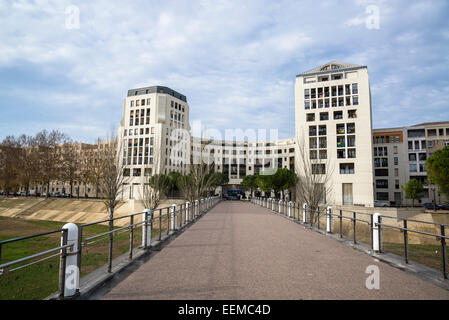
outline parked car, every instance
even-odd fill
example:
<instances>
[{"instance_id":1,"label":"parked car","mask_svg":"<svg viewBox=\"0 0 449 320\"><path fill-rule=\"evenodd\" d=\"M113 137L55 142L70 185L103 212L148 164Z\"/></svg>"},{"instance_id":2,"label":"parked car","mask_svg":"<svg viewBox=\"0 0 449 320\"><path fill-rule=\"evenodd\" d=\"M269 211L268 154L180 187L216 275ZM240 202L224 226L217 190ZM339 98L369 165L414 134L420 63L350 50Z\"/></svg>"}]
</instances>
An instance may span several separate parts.
<instances>
[{"instance_id":1,"label":"parked car","mask_svg":"<svg viewBox=\"0 0 449 320\"><path fill-rule=\"evenodd\" d=\"M386 201L374 200L374 206L377 207L390 207L390 203Z\"/></svg>"},{"instance_id":2,"label":"parked car","mask_svg":"<svg viewBox=\"0 0 449 320\"><path fill-rule=\"evenodd\" d=\"M449 203L447 203L443 204L437 205L437 210L449 210Z\"/></svg>"},{"instance_id":3,"label":"parked car","mask_svg":"<svg viewBox=\"0 0 449 320\"><path fill-rule=\"evenodd\" d=\"M27 193L25 192L20 192L20 194L18 195L23 196L27 196Z\"/></svg>"},{"instance_id":4,"label":"parked car","mask_svg":"<svg viewBox=\"0 0 449 320\"><path fill-rule=\"evenodd\" d=\"M435 207L433 203L425 203L424 202L423 207L428 210L432 210L436 209L433 207ZM437 208L438 210L438 205Z\"/></svg>"}]
</instances>

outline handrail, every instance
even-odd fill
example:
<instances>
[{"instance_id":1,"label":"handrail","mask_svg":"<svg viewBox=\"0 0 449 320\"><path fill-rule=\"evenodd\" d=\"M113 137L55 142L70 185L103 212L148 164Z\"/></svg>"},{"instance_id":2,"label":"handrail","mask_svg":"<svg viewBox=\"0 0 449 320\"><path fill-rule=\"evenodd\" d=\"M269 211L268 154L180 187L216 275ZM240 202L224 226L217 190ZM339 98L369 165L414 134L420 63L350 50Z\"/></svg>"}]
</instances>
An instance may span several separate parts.
<instances>
[{"instance_id":1,"label":"handrail","mask_svg":"<svg viewBox=\"0 0 449 320\"><path fill-rule=\"evenodd\" d=\"M12 243L15 242L29 239L41 236L58 233L62 232L67 229L61 229L52 231L48 232L45 232L37 234L26 236L13 238L1 241L0 242L0 246L4 244Z\"/></svg>"},{"instance_id":2,"label":"handrail","mask_svg":"<svg viewBox=\"0 0 449 320\"><path fill-rule=\"evenodd\" d=\"M63 250L61 249L73 248L74 244L67 244L59 247L47 250L22 258L17 259L0 265L0 270L7 268L8 268L13 265L17 264L30 260L49 254L58 251ZM63 253L60 253L56 255L60 255ZM10 271L14 271L15 269L14 270L10 270Z\"/></svg>"},{"instance_id":3,"label":"handrail","mask_svg":"<svg viewBox=\"0 0 449 320\"><path fill-rule=\"evenodd\" d=\"M449 236L442 236L441 234L437 234L421 231L414 229L407 228L389 225L387 224L375 222L374 225L377 226L381 226L391 228L398 229L402 231L408 231L416 233L430 236L435 237L439 239L443 238L445 239L449 239ZM409 221L408 219L407 221Z\"/></svg>"},{"instance_id":4,"label":"handrail","mask_svg":"<svg viewBox=\"0 0 449 320\"><path fill-rule=\"evenodd\" d=\"M139 226L142 226L142 230L150 230L150 238L154 222L159 220L159 240L161 240L162 229L162 219L167 222L167 237L171 232L175 232L184 226L195 221L221 201L220 196L213 196L199 199L193 202L188 207L186 202L173 206L158 208L152 211L159 210L159 215L156 217L146 211L84 224L78 224L78 234L77 238L71 240L72 244L67 244L69 228L64 228L52 231L0 241L0 262L2 255L2 245L34 238L51 234L62 233L60 246L46 250L24 257L6 263L0 264L0 276L19 270L52 258L60 256L59 279L59 298L63 299L65 295L66 265L68 257L76 256L76 262L70 258L70 264L78 266L78 278L81 270L81 259L83 248L87 246L89 241L109 235L110 242L109 247L108 270L111 271L112 255L111 253L113 236L129 231L130 235L129 260L132 260L133 252L133 239L134 229ZM115 221L127 218L131 219L128 225L94 235L83 239L83 229L90 226L109 222L111 227ZM144 250L151 247L146 245L147 241L147 234L147 232L142 240ZM134 223L134 216L145 214L141 221ZM22 265L10 270L10 267L21 263ZM30 260L36 260L29 263L23 264ZM171 216L173 220L169 220Z\"/></svg>"}]
</instances>

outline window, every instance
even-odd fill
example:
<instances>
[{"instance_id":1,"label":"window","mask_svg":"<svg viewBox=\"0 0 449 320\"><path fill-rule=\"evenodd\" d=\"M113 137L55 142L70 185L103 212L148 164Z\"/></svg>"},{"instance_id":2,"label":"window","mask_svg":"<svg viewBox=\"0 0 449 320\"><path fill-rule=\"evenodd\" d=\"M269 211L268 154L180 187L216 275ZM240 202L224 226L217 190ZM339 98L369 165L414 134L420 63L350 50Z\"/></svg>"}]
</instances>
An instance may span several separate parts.
<instances>
[{"instance_id":1,"label":"window","mask_svg":"<svg viewBox=\"0 0 449 320\"><path fill-rule=\"evenodd\" d=\"M410 153L409 156L409 161L414 162L416 162L416 154L414 153Z\"/></svg>"},{"instance_id":2,"label":"window","mask_svg":"<svg viewBox=\"0 0 449 320\"><path fill-rule=\"evenodd\" d=\"M125 168L123 172L123 174L125 177L129 177L130 175L130 169Z\"/></svg>"},{"instance_id":3,"label":"window","mask_svg":"<svg viewBox=\"0 0 449 320\"><path fill-rule=\"evenodd\" d=\"M426 161L427 157L426 153L419 153L419 160L422 161Z\"/></svg>"},{"instance_id":4,"label":"window","mask_svg":"<svg viewBox=\"0 0 449 320\"><path fill-rule=\"evenodd\" d=\"M358 84L356 83L354 84L352 84L352 94L358 94Z\"/></svg>"},{"instance_id":5,"label":"window","mask_svg":"<svg viewBox=\"0 0 449 320\"><path fill-rule=\"evenodd\" d=\"M356 118L357 118L356 110L348 110L348 117L349 119Z\"/></svg>"},{"instance_id":6,"label":"window","mask_svg":"<svg viewBox=\"0 0 449 320\"><path fill-rule=\"evenodd\" d=\"M130 106L133 107L134 106L134 102L132 99L130 102Z\"/></svg>"},{"instance_id":7,"label":"window","mask_svg":"<svg viewBox=\"0 0 449 320\"><path fill-rule=\"evenodd\" d=\"M437 130L439 130L439 136L443 136L444 134L444 129L441 128Z\"/></svg>"},{"instance_id":8,"label":"window","mask_svg":"<svg viewBox=\"0 0 449 320\"><path fill-rule=\"evenodd\" d=\"M380 180L376 180L376 188L379 188L388 189L388 180L384 179Z\"/></svg>"},{"instance_id":9,"label":"window","mask_svg":"<svg viewBox=\"0 0 449 320\"><path fill-rule=\"evenodd\" d=\"M315 121L315 113L308 113L306 119L307 117L307 121L309 122L312 121Z\"/></svg>"},{"instance_id":10,"label":"window","mask_svg":"<svg viewBox=\"0 0 449 320\"><path fill-rule=\"evenodd\" d=\"M346 158L345 155L345 150L343 149L339 150L337 150L337 158L342 159Z\"/></svg>"},{"instance_id":11,"label":"window","mask_svg":"<svg viewBox=\"0 0 449 320\"><path fill-rule=\"evenodd\" d=\"M394 157L394 165L398 165L398 157Z\"/></svg>"},{"instance_id":12,"label":"window","mask_svg":"<svg viewBox=\"0 0 449 320\"><path fill-rule=\"evenodd\" d=\"M310 102L309 101L305 101L305 109L310 109Z\"/></svg>"},{"instance_id":13,"label":"window","mask_svg":"<svg viewBox=\"0 0 449 320\"><path fill-rule=\"evenodd\" d=\"M395 177L398 177L399 175L399 171L397 167L396 169L395 167L394 172Z\"/></svg>"},{"instance_id":14,"label":"window","mask_svg":"<svg viewBox=\"0 0 449 320\"><path fill-rule=\"evenodd\" d=\"M334 120L343 119L343 112L341 111L334 111Z\"/></svg>"},{"instance_id":15,"label":"window","mask_svg":"<svg viewBox=\"0 0 449 320\"><path fill-rule=\"evenodd\" d=\"M375 169L375 176L388 176L388 169Z\"/></svg>"},{"instance_id":16,"label":"window","mask_svg":"<svg viewBox=\"0 0 449 320\"><path fill-rule=\"evenodd\" d=\"M422 172L426 172L425 164L419 164L419 171Z\"/></svg>"},{"instance_id":17,"label":"window","mask_svg":"<svg viewBox=\"0 0 449 320\"><path fill-rule=\"evenodd\" d=\"M310 89L305 89L304 92L305 99L309 99L310 97Z\"/></svg>"},{"instance_id":18,"label":"window","mask_svg":"<svg viewBox=\"0 0 449 320\"><path fill-rule=\"evenodd\" d=\"M427 135L430 136L436 136L436 129L430 129L427 131Z\"/></svg>"},{"instance_id":19,"label":"window","mask_svg":"<svg viewBox=\"0 0 449 320\"><path fill-rule=\"evenodd\" d=\"M325 164L312 164L312 174L325 174Z\"/></svg>"},{"instance_id":20,"label":"window","mask_svg":"<svg viewBox=\"0 0 449 320\"><path fill-rule=\"evenodd\" d=\"M381 200L388 201L389 199L389 193L387 192L377 192L376 195L377 200Z\"/></svg>"},{"instance_id":21,"label":"window","mask_svg":"<svg viewBox=\"0 0 449 320\"><path fill-rule=\"evenodd\" d=\"M394 154L397 154L398 152L398 147L396 146L393 147Z\"/></svg>"},{"instance_id":22,"label":"window","mask_svg":"<svg viewBox=\"0 0 449 320\"><path fill-rule=\"evenodd\" d=\"M355 136L348 136L347 139L348 147L355 147Z\"/></svg>"},{"instance_id":23,"label":"window","mask_svg":"<svg viewBox=\"0 0 449 320\"><path fill-rule=\"evenodd\" d=\"M326 135L326 125L320 125L319 128L319 134L320 136L325 135Z\"/></svg>"},{"instance_id":24,"label":"window","mask_svg":"<svg viewBox=\"0 0 449 320\"><path fill-rule=\"evenodd\" d=\"M316 136L317 134L317 130L316 126L310 126L309 129L309 136Z\"/></svg>"},{"instance_id":25,"label":"window","mask_svg":"<svg viewBox=\"0 0 449 320\"><path fill-rule=\"evenodd\" d=\"M138 177L141 176L141 169L139 168L137 169L133 169L133 175L134 177Z\"/></svg>"},{"instance_id":26,"label":"window","mask_svg":"<svg viewBox=\"0 0 449 320\"><path fill-rule=\"evenodd\" d=\"M328 112L324 112L320 113L320 120L322 121L327 120L329 119L329 115Z\"/></svg>"},{"instance_id":27,"label":"window","mask_svg":"<svg viewBox=\"0 0 449 320\"><path fill-rule=\"evenodd\" d=\"M433 148L433 141L428 141L428 146L429 148ZM410 142L409 143L410 145Z\"/></svg>"},{"instance_id":28,"label":"window","mask_svg":"<svg viewBox=\"0 0 449 320\"><path fill-rule=\"evenodd\" d=\"M310 150L310 159L313 160L317 159L317 150Z\"/></svg>"},{"instance_id":29,"label":"window","mask_svg":"<svg viewBox=\"0 0 449 320\"><path fill-rule=\"evenodd\" d=\"M409 171L412 172L417 172L417 165L415 164L410 164L409 167Z\"/></svg>"},{"instance_id":30,"label":"window","mask_svg":"<svg viewBox=\"0 0 449 320\"><path fill-rule=\"evenodd\" d=\"M356 158L356 149L348 149L348 158Z\"/></svg>"},{"instance_id":31,"label":"window","mask_svg":"<svg viewBox=\"0 0 449 320\"><path fill-rule=\"evenodd\" d=\"M340 174L354 174L355 172L354 167L354 163L341 163L340 166Z\"/></svg>"},{"instance_id":32,"label":"window","mask_svg":"<svg viewBox=\"0 0 449 320\"><path fill-rule=\"evenodd\" d=\"M312 149L316 149L317 147L317 139L315 138L309 138L309 148Z\"/></svg>"},{"instance_id":33,"label":"window","mask_svg":"<svg viewBox=\"0 0 449 320\"><path fill-rule=\"evenodd\" d=\"M359 96L353 96L353 105L358 105L359 104L358 97Z\"/></svg>"},{"instance_id":34,"label":"window","mask_svg":"<svg viewBox=\"0 0 449 320\"><path fill-rule=\"evenodd\" d=\"M410 141L408 143L408 148L409 150L413 150L413 143L414 142Z\"/></svg>"},{"instance_id":35,"label":"window","mask_svg":"<svg viewBox=\"0 0 449 320\"><path fill-rule=\"evenodd\" d=\"M327 147L327 138L325 137L320 137L319 140L319 148L323 149Z\"/></svg>"},{"instance_id":36,"label":"window","mask_svg":"<svg viewBox=\"0 0 449 320\"><path fill-rule=\"evenodd\" d=\"M345 125L343 124L337 124L336 127L336 133L339 134L345 134Z\"/></svg>"},{"instance_id":37,"label":"window","mask_svg":"<svg viewBox=\"0 0 449 320\"><path fill-rule=\"evenodd\" d=\"M348 123L347 126L347 133L350 134L354 134L355 132L355 124L353 123Z\"/></svg>"},{"instance_id":38,"label":"window","mask_svg":"<svg viewBox=\"0 0 449 320\"><path fill-rule=\"evenodd\" d=\"M345 137L337 137L337 148L345 147Z\"/></svg>"}]
</instances>

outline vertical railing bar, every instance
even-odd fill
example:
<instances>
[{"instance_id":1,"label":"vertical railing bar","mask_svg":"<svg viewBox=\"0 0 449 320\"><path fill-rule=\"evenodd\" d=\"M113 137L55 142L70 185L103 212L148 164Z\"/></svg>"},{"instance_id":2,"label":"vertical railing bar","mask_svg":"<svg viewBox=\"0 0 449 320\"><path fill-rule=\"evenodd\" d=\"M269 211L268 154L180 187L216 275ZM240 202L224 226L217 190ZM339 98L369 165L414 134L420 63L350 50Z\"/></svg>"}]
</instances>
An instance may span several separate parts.
<instances>
[{"instance_id":1,"label":"vertical railing bar","mask_svg":"<svg viewBox=\"0 0 449 320\"><path fill-rule=\"evenodd\" d=\"M443 271L443 275L444 279L446 279L448 278L447 273L447 267L446 250L445 231L445 226L443 225L440 226L441 230L441 236L442 254L442 259Z\"/></svg>"},{"instance_id":2,"label":"vertical railing bar","mask_svg":"<svg viewBox=\"0 0 449 320\"><path fill-rule=\"evenodd\" d=\"M340 231L340 238L343 238L342 222L343 218L342 213L342 209L340 209L339 212L340 216L339 214Z\"/></svg>"},{"instance_id":3,"label":"vertical railing bar","mask_svg":"<svg viewBox=\"0 0 449 320\"><path fill-rule=\"evenodd\" d=\"M132 260L133 256L133 249L134 231L134 225L133 227L134 221L134 215L131 215L130 218L130 247L129 260Z\"/></svg>"},{"instance_id":4,"label":"vertical railing bar","mask_svg":"<svg viewBox=\"0 0 449 320\"><path fill-rule=\"evenodd\" d=\"M354 210L353 215L353 243L356 244L356 225L357 221L356 217L356 213Z\"/></svg>"},{"instance_id":5,"label":"vertical railing bar","mask_svg":"<svg viewBox=\"0 0 449 320\"><path fill-rule=\"evenodd\" d=\"M162 229L162 209L159 209L159 241L161 241Z\"/></svg>"},{"instance_id":6,"label":"vertical railing bar","mask_svg":"<svg viewBox=\"0 0 449 320\"><path fill-rule=\"evenodd\" d=\"M61 251L60 261L59 272L59 294L58 296L60 300L64 300L65 284L65 276L66 264L67 248L63 247ZM62 232L62 246L63 246L67 245L68 231L67 229L63 229Z\"/></svg>"},{"instance_id":7,"label":"vertical railing bar","mask_svg":"<svg viewBox=\"0 0 449 320\"><path fill-rule=\"evenodd\" d=\"M409 263L408 258L408 234L406 228L407 230L407 220L405 219L403 219L403 225L404 231L403 229L404 243L404 251L405 263L407 264Z\"/></svg>"}]
</instances>

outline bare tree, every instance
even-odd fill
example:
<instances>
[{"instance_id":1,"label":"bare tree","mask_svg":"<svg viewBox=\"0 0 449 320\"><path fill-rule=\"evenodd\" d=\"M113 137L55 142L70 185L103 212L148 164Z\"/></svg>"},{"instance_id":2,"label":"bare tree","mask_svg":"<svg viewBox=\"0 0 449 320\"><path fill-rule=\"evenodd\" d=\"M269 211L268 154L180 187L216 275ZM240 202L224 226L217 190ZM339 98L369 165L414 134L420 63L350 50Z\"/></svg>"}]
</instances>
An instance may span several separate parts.
<instances>
[{"instance_id":1,"label":"bare tree","mask_svg":"<svg viewBox=\"0 0 449 320\"><path fill-rule=\"evenodd\" d=\"M3 190L7 192L15 190L19 187L20 173L20 164L19 160L22 148L20 141L20 139L18 139L13 136L8 136L0 143L0 186Z\"/></svg>"},{"instance_id":2,"label":"bare tree","mask_svg":"<svg viewBox=\"0 0 449 320\"><path fill-rule=\"evenodd\" d=\"M22 147L18 159L20 168L19 177L20 185L24 188L27 195L28 195L30 188L31 184L36 181L38 175L39 169L39 160L38 156L36 152L36 147L35 140L32 136L21 135L19 138Z\"/></svg>"},{"instance_id":3,"label":"bare tree","mask_svg":"<svg viewBox=\"0 0 449 320\"><path fill-rule=\"evenodd\" d=\"M60 175L61 181L69 183L70 187L70 197L73 197L73 186L74 182L79 180L79 176L80 162L79 153L77 149L78 145L70 140L64 142L61 148L61 160Z\"/></svg>"},{"instance_id":4,"label":"bare tree","mask_svg":"<svg viewBox=\"0 0 449 320\"><path fill-rule=\"evenodd\" d=\"M118 145L117 136L111 133L108 137L107 140L103 142L99 139L99 145L98 156L100 161L99 164L99 172L102 174L99 183L104 199L103 201L108 211L110 219L113 219L114 210L120 201L119 196L121 193L125 182L124 169L124 165L121 159L122 155L122 149L121 145Z\"/></svg>"},{"instance_id":5,"label":"bare tree","mask_svg":"<svg viewBox=\"0 0 449 320\"><path fill-rule=\"evenodd\" d=\"M169 186L169 180L167 176L163 172L163 167L159 160L159 157L154 157L156 160L152 164L147 166L144 173L145 179L142 190L141 198L143 202L144 207L149 210L154 211L159 205L161 200L166 194L168 190ZM157 169L161 173L155 173Z\"/></svg>"},{"instance_id":6,"label":"bare tree","mask_svg":"<svg viewBox=\"0 0 449 320\"><path fill-rule=\"evenodd\" d=\"M36 134L35 140L36 142L36 149L39 161L39 170L37 179L41 184L46 186L46 197L49 197L50 182L58 180L61 160L60 144L68 139L66 135L56 130L49 132L44 130Z\"/></svg>"},{"instance_id":7,"label":"bare tree","mask_svg":"<svg viewBox=\"0 0 449 320\"><path fill-rule=\"evenodd\" d=\"M297 156L295 158L295 166L298 173L298 177L295 184L297 202L301 204L306 203L310 209L310 223L316 223L319 217L316 213L318 212L320 203L325 203L328 195L331 191L330 177L331 177L333 169L332 165L328 159L316 159L315 155L311 156L310 149L308 153L305 144L304 139L296 141L298 150Z\"/></svg>"}]
</instances>

